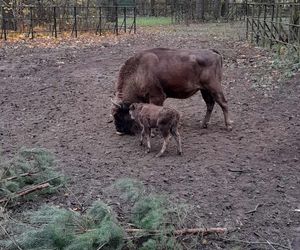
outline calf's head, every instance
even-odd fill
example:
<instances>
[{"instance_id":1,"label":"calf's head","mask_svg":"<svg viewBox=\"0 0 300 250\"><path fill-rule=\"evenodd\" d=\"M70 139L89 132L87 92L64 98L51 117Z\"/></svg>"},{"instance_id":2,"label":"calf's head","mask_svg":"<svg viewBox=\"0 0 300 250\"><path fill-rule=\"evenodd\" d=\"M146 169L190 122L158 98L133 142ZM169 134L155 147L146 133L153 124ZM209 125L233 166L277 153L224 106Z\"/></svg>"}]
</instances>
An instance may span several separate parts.
<instances>
[{"instance_id":1,"label":"calf's head","mask_svg":"<svg viewBox=\"0 0 300 250\"><path fill-rule=\"evenodd\" d=\"M131 118L129 112L129 108L130 104L119 102L117 102L113 100L111 100L113 104L113 109L112 107L111 113L114 119L115 129L116 127L117 133L118 135L127 134L134 135L137 131L138 130L138 126L135 121Z\"/></svg>"},{"instance_id":2,"label":"calf's head","mask_svg":"<svg viewBox=\"0 0 300 250\"><path fill-rule=\"evenodd\" d=\"M138 116L138 114L142 108L143 106L143 104L141 103L134 103L130 105L129 108L129 112L131 119L136 120Z\"/></svg>"}]
</instances>

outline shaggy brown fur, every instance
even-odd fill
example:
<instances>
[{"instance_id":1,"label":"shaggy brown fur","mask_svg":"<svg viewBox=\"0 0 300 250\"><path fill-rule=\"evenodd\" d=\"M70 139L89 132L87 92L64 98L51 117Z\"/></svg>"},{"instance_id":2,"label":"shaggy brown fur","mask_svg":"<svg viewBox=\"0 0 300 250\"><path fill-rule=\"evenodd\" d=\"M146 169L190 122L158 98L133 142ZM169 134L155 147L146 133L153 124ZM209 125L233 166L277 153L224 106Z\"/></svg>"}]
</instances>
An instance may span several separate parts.
<instances>
[{"instance_id":1,"label":"shaggy brown fur","mask_svg":"<svg viewBox=\"0 0 300 250\"><path fill-rule=\"evenodd\" d=\"M140 141L141 146L145 136L147 139L147 152L150 152L151 148L150 140L151 128L158 128L164 140L163 145L161 151L157 155L159 158L165 151L171 135L173 136L177 144L177 150L178 154L182 154L181 138L178 129L180 115L175 109L167 107L158 106L151 104L135 103L130 105L129 110L132 119L136 121L142 129Z\"/></svg>"},{"instance_id":2,"label":"shaggy brown fur","mask_svg":"<svg viewBox=\"0 0 300 250\"><path fill-rule=\"evenodd\" d=\"M130 127L134 125L130 119L128 108L132 103L151 103L157 105L162 106L166 98L174 98L183 99L188 98L200 90L207 107L207 111L203 121L202 127L206 128L211 116L216 101L223 110L226 127L231 130L231 123L228 113L228 106L221 87L222 69L222 58L220 54L213 50L204 49L197 51L174 49L156 48L143 51L128 59L120 70L118 81L115 87L116 90L114 104L112 111L114 118L116 129L121 133L128 133L132 132Z\"/></svg>"}]
</instances>

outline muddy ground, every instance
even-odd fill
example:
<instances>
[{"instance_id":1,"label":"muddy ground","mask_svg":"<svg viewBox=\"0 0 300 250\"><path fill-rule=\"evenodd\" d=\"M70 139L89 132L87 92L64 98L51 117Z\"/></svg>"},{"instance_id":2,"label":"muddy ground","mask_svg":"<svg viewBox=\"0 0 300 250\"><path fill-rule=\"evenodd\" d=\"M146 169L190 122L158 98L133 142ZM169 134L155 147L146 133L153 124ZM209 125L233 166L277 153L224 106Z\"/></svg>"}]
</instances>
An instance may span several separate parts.
<instances>
[{"instance_id":1,"label":"muddy ground","mask_svg":"<svg viewBox=\"0 0 300 250\"><path fill-rule=\"evenodd\" d=\"M1 44L0 53L0 146L3 152L10 155L23 146L46 148L55 153L59 167L70 179L70 187L80 202L87 206L94 200L104 196L103 189L122 177L136 178L160 193L169 194L174 201L182 201L193 206L195 211L189 215L195 221L194 226L221 226L235 229L227 238L256 242L268 240L287 247L291 244L299 250L300 214L294 210L300 208L300 106L299 101L300 93L299 74L291 80L279 81L282 72L270 67L273 59L267 52L239 40L235 29L231 30L233 36L227 34L220 25L210 26L201 25L148 30L137 35L122 37L104 42L61 44L48 47L37 42L18 44ZM224 56L224 91L229 103L231 117L234 121L234 129L230 132L226 131L220 106L216 106L208 129L200 129L200 123L207 109L199 93L187 100L167 100L167 104L175 106L183 116L181 130L184 154L180 157L176 155L175 143L172 141L166 155L159 159L154 157L162 142L158 136L152 139L153 151L149 155L139 146L138 137L116 135L112 121L109 115L114 84L119 68L126 59L136 51L157 46L194 49L212 47L219 50ZM205 245L200 244L199 249L231 249L239 243L211 240ZM70 206L77 206L73 197L53 196L48 202ZM242 245L241 249L273 249L268 245ZM247 213L259 205L254 213ZM279 245L274 248L282 249Z\"/></svg>"}]
</instances>

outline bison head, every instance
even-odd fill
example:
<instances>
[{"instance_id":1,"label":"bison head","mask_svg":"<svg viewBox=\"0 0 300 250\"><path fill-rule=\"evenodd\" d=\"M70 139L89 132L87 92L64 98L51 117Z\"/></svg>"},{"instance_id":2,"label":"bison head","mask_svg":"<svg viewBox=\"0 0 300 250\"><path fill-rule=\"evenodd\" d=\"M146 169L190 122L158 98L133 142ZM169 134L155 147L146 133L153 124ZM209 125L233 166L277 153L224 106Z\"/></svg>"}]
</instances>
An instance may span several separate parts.
<instances>
[{"instance_id":1,"label":"bison head","mask_svg":"<svg viewBox=\"0 0 300 250\"><path fill-rule=\"evenodd\" d=\"M130 104L121 102L117 102L113 100L111 100L113 104L113 107L111 112L114 119L114 122L117 132L118 135L127 134L134 135L138 130L138 126L136 122L131 118L129 112L129 108Z\"/></svg>"}]
</instances>

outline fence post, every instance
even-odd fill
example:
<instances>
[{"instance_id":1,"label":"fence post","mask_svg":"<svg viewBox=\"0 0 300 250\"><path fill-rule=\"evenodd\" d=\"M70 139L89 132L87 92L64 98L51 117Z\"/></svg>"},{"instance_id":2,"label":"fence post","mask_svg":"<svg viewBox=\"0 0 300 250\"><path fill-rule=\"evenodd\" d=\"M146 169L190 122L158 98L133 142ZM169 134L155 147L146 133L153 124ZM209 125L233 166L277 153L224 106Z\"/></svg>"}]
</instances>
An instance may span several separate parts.
<instances>
[{"instance_id":1,"label":"fence post","mask_svg":"<svg viewBox=\"0 0 300 250\"><path fill-rule=\"evenodd\" d=\"M251 24L251 43L253 43L254 35L254 17L255 5L252 3L251 7L252 5L252 10L251 21L252 19Z\"/></svg>"},{"instance_id":2,"label":"fence post","mask_svg":"<svg viewBox=\"0 0 300 250\"><path fill-rule=\"evenodd\" d=\"M276 10L276 14L275 18L276 20L274 26L275 28L276 26L276 30L279 31L278 17L279 15L278 8L278 4L275 3ZM277 39L276 37L278 34L278 40L279 38L279 33L278 32L274 33L276 34L275 39Z\"/></svg>"},{"instance_id":3,"label":"fence post","mask_svg":"<svg viewBox=\"0 0 300 250\"><path fill-rule=\"evenodd\" d=\"M115 9L115 30L117 36L118 34L118 7L116 4Z\"/></svg>"},{"instance_id":4,"label":"fence post","mask_svg":"<svg viewBox=\"0 0 300 250\"><path fill-rule=\"evenodd\" d=\"M135 5L134 10L134 17L133 24L134 30L134 34L136 34L136 18L137 14L136 11L137 13L136 7Z\"/></svg>"},{"instance_id":5,"label":"fence post","mask_svg":"<svg viewBox=\"0 0 300 250\"><path fill-rule=\"evenodd\" d=\"M246 23L246 38L248 41L249 32L248 34L249 30L249 25L248 21L249 23L248 14L248 0L246 0L245 4L246 4L245 14L246 18L245 17Z\"/></svg>"},{"instance_id":6,"label":"fence post","mask_svg":"<svg viewBox=\"0 0 300 250\"><path fill-rule=\"evenodd\" d=\"M77 31L77 8L78 7L74 6L74 25L73 29L75 32L75 36L77 39L77 34L78 36Z\"/></svg>"},{"instance_id":7,"label":"fence post","mask_svg":"<svg viewBox=\"0 0 300 250\"><path fill-rule=\"evenodd\" d=\"M284 38L280 35L283 33L282 30L282 25L281 27L282 19L282 8L281 6L283 5L279 4L278 7L279 7L278 10L278 26L279 40L281 40Z\"/></svg>"},{"instance_id":8,"label":"fence post","mask_svg":"<svg viewBox=\"0 0 300 250\"><path fill-rule=\"evenodd\" d=\"M265 47L267 33L266 35L266 22L267 10L267 6L268 5L264 4L264 15L263 19L264 17L263 24L263 33L264 31L263 36L263 47Z\"/></svg>"},{"instance_id":9,"label":"fence post","mask_svg":"<svg viewBox=\"0 0 300 250\"><path fill-rule=\"evenodd\" d=\"M295 7L295 5L291 4L290 5L290 17L288 23L288 43L289 43L293 40L292 36L292 32L291 30L293 26L292 27L293 23L293 7Z\"/></svg>"},{"instance_id":10,"label":"fence post","mask_svg":"<svg viewBox=\"0 0 300 250\"><path fill-rule=\"evenodd\" d=\"M261 9L261 5L259 2L258 7L259 7L258 10L257 23L257 27L256 40L256 44L259 45L259 42L261 33L260 28L261 24L260 21Z\"/></svg>"},{"instance_id":11,"label":"fence post","mask_svg":"<svg viewBox=\"0 0 300 250\"><path fill-rule=\"evenodd\" d=\"M4 35L4 39L6 42L7 38L6 25L5 13L3 5L1 8L2 16L2 25L1 40Z\"/></svg>"},{"instance_id":12,"label":"fence post","mask_svg":"<svg viewBox=\"0 0 300 250\"><path fill-rule=\"evenodd\" d=\"M99 29L99 34L101 37L102 33L102 7L99 7L99 21L98 26L96 32L96 36L98 32Z\"/></svg>"},{"instance_id":13,"label":"fence post","mask_svg":"<svg viewBox=\"0 0 300 250\"><path fill-rule=\"evenodd\" d=\"M126 8L125 6L123 10L124 14L124 31L126 34Z\"/></svg>"},{"instance_id":14,"label":"fence post","mask_svg":"<svg viewBox=\"0 0 300 250\"><path fill-rule=\"evenodd\" d=\"M56 14L56 6L54 6L53 9L53 14L54 28L54 35L56 39L57 37L57 29Z\"/></svg>"},{"instance_id":15,"label":"fence post","mask_svg":"<svg viewBox=\"0 0 300 250\"><path fill-rule=\"evenodd\" d=\"M273 42L273 36L274 22L274 15L275 7L275 3L272 4L271 20L271 34L270 45L270 49L272 48Z\"/></svg>"},{"instance_id":16,"label":"fence post","mask_svg":"<svg viewBox=\"0 0 300 250\"><path fill-rule=\"evenodd\" d=\"M33 30L33 8L31 5L30 10L30 28L29 35L31 32L31 39L35 38L34 37Z\"/></svg>"}]
</instances>

